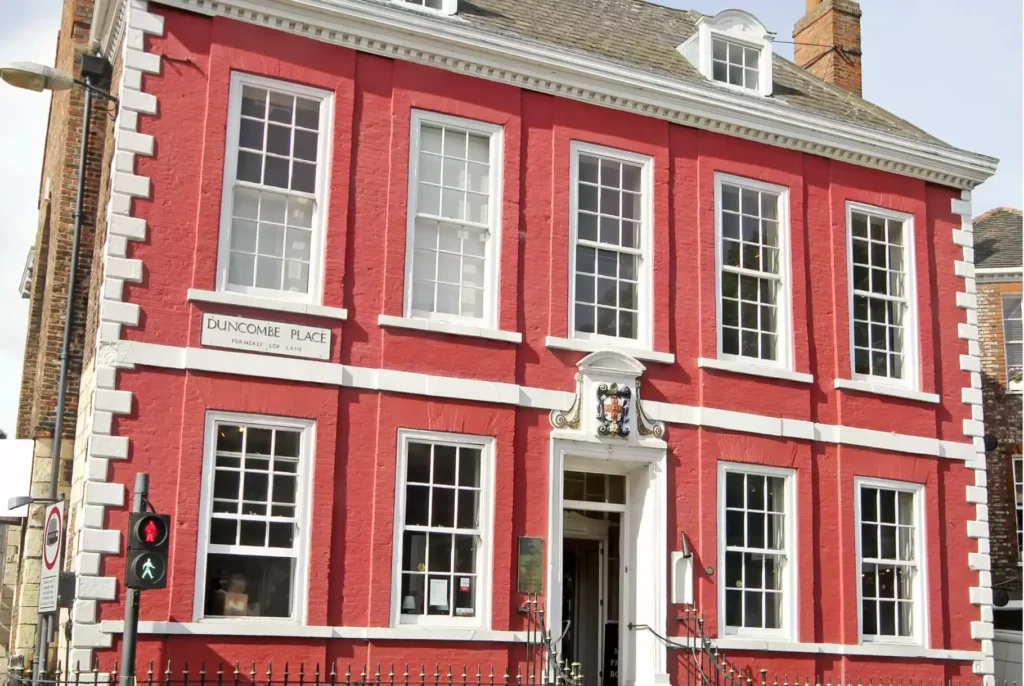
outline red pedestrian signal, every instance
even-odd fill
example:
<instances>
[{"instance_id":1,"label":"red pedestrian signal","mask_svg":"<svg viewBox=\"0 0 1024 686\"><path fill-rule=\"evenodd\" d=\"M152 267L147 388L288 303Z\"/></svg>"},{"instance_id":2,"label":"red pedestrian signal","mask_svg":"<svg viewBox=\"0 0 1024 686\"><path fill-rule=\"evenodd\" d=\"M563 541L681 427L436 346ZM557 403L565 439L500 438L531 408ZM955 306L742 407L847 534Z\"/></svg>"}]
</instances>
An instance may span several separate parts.
<instances>
[{"instance_id":1,"label":"red pedestrian signal","mask_svg":"<svg viewBox=\"0 0 1024 686\"><path fill-rule=\"evenodd\" d=\"M156 543L158 528L154 520L151 519L147 521L144 527L144 541L151 544Z\"/></svg>"}]
</instances>

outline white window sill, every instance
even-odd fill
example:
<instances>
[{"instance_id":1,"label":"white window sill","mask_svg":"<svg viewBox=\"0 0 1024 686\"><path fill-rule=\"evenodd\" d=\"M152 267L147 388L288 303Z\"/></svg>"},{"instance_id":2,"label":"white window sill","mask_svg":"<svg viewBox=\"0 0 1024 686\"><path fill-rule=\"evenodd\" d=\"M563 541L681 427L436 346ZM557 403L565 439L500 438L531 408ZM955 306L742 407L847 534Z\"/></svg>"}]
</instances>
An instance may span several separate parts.
<instances>
[{"instance_id":1,"label":"white window sill","mask_svg":"<svg viewBox=\"0 0 1024 686\"><path fill-rule=\"evenodd\" d=\"M869 381L842 379L834 379L834 387L838 389L889 396L922 402L937 404L941 401L937 394L922 392L896 386L874 383Z\"/></svg>"},{"instance_id":2,"label":"white window sill","mask_svg":"<svg viewBox=\"0 0 1024 686\"><path fill-rule=\"evenodd\" d=\"M586 352L598 352L608 350L613 350L640 360L644 360L658 363L671 364L675 362L675 354L660 352L627 346L610 344L604 341L580 339L571 339L548 336L545 340L546 347L556 349Z\"/></svg>"},{"instance_id":3,"label":"white window sill","mask_svg":"<svg viewBox=\"0 0 1024 686\"><path fill-rule=\"evenodd\" d=\"M188 289L187 298L190 302L204 302L275 311L310 315L332 319L347 320L347 309L326 306L226 291L209 291L197 289Z\"/></svg>"},{"instance_id":4,"label":"white window sill","mask_svg":"<svg viewBox=\"0 0 1024 686\"><path fill-rule=\"evenodd\" d=\"M423 318L400 317L391 315L379 314L378 323L381 327L391 327L433 332L453 335L473 337L502 341L518 344L522 342L522 334L518 332L487 328Z\"/></svg>"},{"instance_id":5,"label":"white window sill","mask_svg":"<svg viewBox=\"0 0 1024 686\"><path fill-rule=\"evenodd\" d=\"M780 368L737 361L700 357L698 361L698 367L771 378L779 379L801 383L813 383L814 378L811 374L796 372Z\"/></svg>"}]
</instances>

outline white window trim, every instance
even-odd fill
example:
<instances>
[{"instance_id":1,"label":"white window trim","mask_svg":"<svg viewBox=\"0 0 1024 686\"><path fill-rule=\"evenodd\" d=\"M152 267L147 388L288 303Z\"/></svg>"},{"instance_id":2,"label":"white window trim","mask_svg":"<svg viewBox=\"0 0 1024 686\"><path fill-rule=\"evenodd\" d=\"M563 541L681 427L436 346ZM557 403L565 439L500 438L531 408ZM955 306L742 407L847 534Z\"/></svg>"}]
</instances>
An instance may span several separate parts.
<instances>
[{"instance_id":1,"label":"white window trim","mask_svg":"<svg viewBox=\"0 0 1024 686\"><path fill-rule=\"evenodd\" d=\"M928 622L928 580L926 534L924 511L924 484L914 483L868 477L854 477L854 520L856 551L856 591L858 638L858 644L892 644L915 645L930 648ZM915 536L915 559L917 570L914 581L913 598L914 635L909 637L864 635L863 624L863 607L861 575L863 566L861 530L861 491L863 487L895 490L913 493Z\"/></svg>"},{"instance_id":2,"label":"white window trim","mask_svg":"<svg viewBox=\"0 0 1024 686\"><path fill-rule=\"evenodd\" d=\"M378 325L384 328L390 327L432 332L450 335L473 337L507 342L517 344L522 342L522 333L515 331L508 331L477 326L471 326L445 321L428 319L397 317L392 315L380 314L378 318Z\"/></svg>"},{"instance_id":3,"label":"white window trim","mask_svg":"<svg viewBox=\"0 0 1024 686\"><path fill-rule=\"evenodd\" d=\"M325 250L325 229L328 210L333 128L333 93L295 83L232 71L230 82L219 235L216 286L218 292L231 292L281 300L286 300L318 305L322 303ZM316 207L310 246L310 263L307 294L249 286L232 285L228 283L230 237L234 188L236 183L242 90L245 85L272 90L321 101L320 113L315 198ZM284 189L259 185L263 191L289 193Z\"/></svg>"},{"instance_id":4,"label":"white window trim","mask_svg":"<svg viewBox=\"0 0 1024 686\"><path fill-rule=\"evenodd\" d=\"M572 141L570 145L570 188L568 264L568 338L574 341L586 341L607 348L618 349L632 355L629 351L653 351L653 268L654 256L653 225L653 157L643 154L580 141ZM637 297L638 307L637 336L635 340L598 334L575 332L575 258L578 233L578 202L579 158L581 153L606 157L641 166L640 262Z\"/></svg>"},{"instance_id":5,"label":"white window trim","mask_svg":"<svg viewBox=\"0 0 1024 686\"><path fill-rule=\"evenodd\" d=\"M913 391L920 391L920 363L918 330L919 324L919 304L917 295L914 215L906 213L847 200L845 222L847 267L848 345L850 380L869 382L874 390L885 386L906 388ZM855 372L853 259L852 250L852 215L855 211L903 222L906 301L908 308L905 318L903 361L904 378L900 380Z\"/></svg>"},{"instance_id":6,"label":"white window trim","mask_svg":"<svg viewBox=\"0 0 1024 686\"><path fill-rule=\"evenodd\" d=\"M393 545L390 627L430 632L439 627L491 629L492 599L495 472L495 441L494 437L410 429L398 429L397 446L395 508L393 527ZM445 617L425 615L421 617L408 617L401 614L402 533L404 529L406 480L408 447L409 441L420 441L481 449L480 496L480 526L482 541L477 553L477 613L475 617Z\"/></svg>"},{"instance_id":7,"label":"white window trim","mask_svg":"<svg viewBox=\"0 0 1024 686\"><path fill-rule=\"evenodd\" d=\"M458 0L442 0L442 9L436 9L420 5L414 4L405 0L391 0L392 3L400 6L429 14L440 15L452 15L456 14Z\"/></svg>"},{"instance_id":8,"label":"white window trim","mask_svg":"<svg viewBox=\"0 0 1024 686\"><path fill-rule=\"evenodd\" d=\"M1021 463L1021 469L1022 477L1024 477L1024 456L1014 453L1011 457L1011 477L1013 484L1015 506L1014 511L1015 529L1015 541L1018 545L1018 565L1024 564L1024 550L1022 550L1020 545L1021 529L1024 517L1018 517L1018 511L1022 506L1021 498L1018 494L1017 463Z\"/></svg>"},{"instance_id":9,"label":"white window trim","mask_svg":"<svg viewBox=\"0 0 1024 686\"><path fill-rule=\"evenodd\" d=\"M190 288L187 292L188 301L231 305L245 308L302 314L324 318L343 321L347 319L347 309L321 305L296 302L250 295L244 293L227 291L210 291Z\"/></svg>"},{"instance_id":10,"label":"white window trim","mask_svg":"<svg viewBox=\"0 0 1024 686\"><path fill-rule=\"evenodd\" d=\"M704 16L697 20L697 31L688 40L677 46L677 50L693 65L708 82L724 89L742 93L768 96L772 94L773 80L772 70L773 64L772 43L776 34L767 31L761 22L751 14L742 10L726 9L712 17ZM713 42L716 38L758 50L758 87L753 89L713 80Z\"/></svg>"},{"instance_id":11,"label":"white window trim","mask_svg":"<svg viewBox=\"0 0 1024 686\"><path fill-rule=\"evenodd\" d=\"M718 574L717 594L719 636L768 637L780 640L797 640L798 602L797 592L799 575L796 545L796 524L798 513L796 499L795 470L755 464L719 460L718 465L718 510L716 532L718 543ZM784 478L785 518L785 565L782 572L783 626L779 629L763 629L726 626L725 603L726 598L725 567L726 476L728 472L743 473Z\"/></svg>"},{"instance_id":12,"label":"white window trim","mask_svg":"<svg viewBox=\"0 0 1024 686\"><path fill-rule=\"evenodd\" d=\"M731 361L739 364L777 369L794 372L794 358L793 327L791 319L792 305L792 282L790 237L789 188L782 186L720 172L714 174L715 254L715 297L716 321L717 359L724 361ZM724 353L722 349L722 314L721 310L722 276L722 235L721 216L723 183L762 192L773 193L779 195L778 220L781 279L781 293L778 302L777 329L777 359L773 361Z\"/></svg>"},{"instance_id":13,"label":"white window trim","mask_svg":"<svg viewBox=\"0 0 1024 686\"><path fill-rule=\"evenodd\" d=\"M412 109L410 119L410 134L405 271L405 285L403 299L403 314L404 318L452 322L476 328L497 329L499 303L501 226L503 194L503 127L497 124L421 110ZM470 132L488 136L490 140L489 158L490 178L489 220L491 227L485 254L484 313L482 319L441 313L425 313L412 311L413 293L413 262L417 193L420 131L423 123L460 128ZM401 0L392 0L403 4Z\"/></svg>"},{"instance_id":14,"label":"white window trim","mask_svg":"<svg viewBox=\"0 0 1024 686\"><path fill-rule=\"evenodd\" d=\"M1006 322L1004 315L1004 304L1006 299L1014 298L1021 299L1022 303L1022 308L1024 308L1024 299L1021 292L1015 293L1003 293L1000 302L1000 322L1002 329L1004 345L1004 363L1003 374L1006 376L1004 386L1008 394L1021 394L1024 390L1024 382L1020 382L1016 387L1011 388L1010 383L1009 369L1007 349Z\"/></svg>"},{"instance_id":15,"label":"white window trim","mask_svg":"<svg viewBox=\"0 0 1024 686\"><path fill-rule=\"evenodd\" d=\"M315 441L315 421L285 417L216 411L207 411L205 421L202 472L197 537L198 541L194 585L193 620L197 622L230 622L281 623L305 625L307 621L309 561L309 537L311 526L311 486L314 469ZM296 562L293 581L292 618L268 617L205 617L205 575L209 543L216 444L216 426L218 422L242 424L248 426L301 430L297 502L297 537Z\"/></svg>"}]
</instances>

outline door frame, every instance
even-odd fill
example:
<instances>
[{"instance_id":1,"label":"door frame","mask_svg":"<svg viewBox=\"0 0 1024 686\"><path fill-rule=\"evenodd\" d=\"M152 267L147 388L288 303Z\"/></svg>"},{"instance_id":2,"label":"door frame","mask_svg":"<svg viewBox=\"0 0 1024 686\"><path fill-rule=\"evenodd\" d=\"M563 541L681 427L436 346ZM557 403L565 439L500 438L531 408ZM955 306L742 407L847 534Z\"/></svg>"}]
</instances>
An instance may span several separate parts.
<instances>
[{"instance_id":1,"label":"door frame","mask_svg":"<svg viewBox=\"0 0 1024 686\"><path fill-rule=\"evenodd\" d=\"M629 629L629 625L644 625L666 636L668 587L667 508L667 449L660 446L643 446L618 442L614 439L581 439L579 433L555 429L551 433L547 567L547 628L556 636L560 634L563 524L563 478L565 470L618 474L626 476L626 505L620 523L620 545L619 670L619 686L648 686L668 683L666 646L651 632L638 629ZM639 560L663 560L664 564L635 564Z\"/></svg>"}]
</instances>

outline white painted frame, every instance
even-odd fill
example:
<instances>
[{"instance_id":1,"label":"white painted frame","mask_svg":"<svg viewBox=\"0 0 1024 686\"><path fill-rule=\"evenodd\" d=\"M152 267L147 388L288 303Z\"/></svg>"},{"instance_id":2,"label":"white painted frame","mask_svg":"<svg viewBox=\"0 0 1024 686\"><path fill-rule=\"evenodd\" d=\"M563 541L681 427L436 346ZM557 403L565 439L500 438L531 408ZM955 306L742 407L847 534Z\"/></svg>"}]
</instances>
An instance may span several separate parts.
<instances>
[{"instance_id":1,"label":"white painted frame","mask_svg":"<svg viewBox=\"0 0 1024 686\"><path fill-rule=\"evenodd\" d=\"M629 354L631 350L653 351L653 263L654 259L653 222L654 207L653 196L653 157L643 154L580 141L572 141L570 145L570 168L569 183L570 187L568 269L568 336L570 340L583 340L596 342ZM583 333L575 331L575 280L576 246L578 238L578 203L579 159L580 153L612 158L618 161L641 166L641 207L639 251L638 290L637 296L638 308L637 336L636 340L591 333ZM609 246L609 250L615 250L615 246Z\"/></svg>"},{"instance_id":2,"label":"white painted frame","mask_svg":"<svg viewBox=\"0 0 1024 686\"><path fill-rule=\"evenodd\" d=\"M315 465L315 421L295 418L208 410L205 419L202 476L201 482L193 606L193 622L242 622L306 624L308 607L309 543L311 524L311 486ZM297 525L291 618L267 617L205 617L205 576L210 534L216 445L216 427L218 423L242 424L248 427L280 429L301 431L298 472L298 488L296 508ZM252 553L262 556L274 556L274 551L258 552L254 548ZM241 555L248 551L249 546L235 546ZM283 558L292 555L278 555Z\"/></svg>"},{"instance_id":3,"label":"white painted frame","mask_svg":"<svg viewBox=\"0 0 1024 686\"><path fill-rule=\"evenodd\" d=\"M794 334L792 320L792 282L789 197L789 187L755 180L721 172L715 172L714 179L715 275L715 299L717 354L718 359L794 372ZM723 353L723 331L721 306L723 265L722 258L722 183L779 195L778 219L781 291L778 302L777 325L777 359L773 361Z\"/></svg>"},{"instance_id":4,"label":"white painted frame","mask_svg":"<svg viewBox=\"0 0 1024 686\"><path fill-rule=\"evenodd\" d=\"M322 304L327 217L329 212L329 194L332 154L334 96L332 92L285 81L233 71L230 82L218 247L216 286L217 292L232 292L315 305ZM315 192L311 194L241 181L248 188L312 199L314 204L310 251L310 263L307 293L300 293L249 286L232 285L228 283L231 221L233 210L233 192L237 182L238 141L240 125L242 90L247 85L320 101L320 114Z\"/></svg>"},{"instance_id":5,"label":"white painted frame","mask_svg":"<svg viewBox=\"0 0 1024 686\"><path fill-rule=\"evenodd\" d=\"M867 477L854 477L854 521L856 552L856 590L858 637L858 644L874 643L887 644L916 645L928 649L930 645L928 602L927 538L924 513L924 484ZM861 573L863 566L861 526L861 491L863 487L887 489L913 493L915 537L915 560L917 568L913 588L913 606L914 634L910 637L864 635L863 626L863 607Z\"/></svg>"},{"instance_id":6,"label":"white painted frame","mask_svg":"<svg viewBox=\"0 0 1024 686\"><path fill-rule=\"evenodd\" d=\"M873 385L905 388L915 391L920 390L919 312L917 285L914 215L847 200L845 216L847 279L848 335L849 370L851 380L864 382L868 392ZM907 309L905 320L903 361L904 379L883 378L871 375L858 374L855 370L854 323L854 272L852 252L852 215L856 211L903 222L904 254Z\"/></svg>"},{"instance_id":7,"label":"white painted frame","mask_svg":"<svg viewBox=\"0 0 1024 686\"><path fill-rule=\"evenodd\" d=\"M1005 304L1006 300L1015 298L1021 301L1021 307L1024 311L1024 297L1020 291L1016 293L1002 293L1000 303L1000 320L1003 334L1004 344L1004 365L1003 372L1005 376L1005 387L1007 393L1018 394L1024 392L1024 383L1020 383L1011 389L1010 383L1008 346L1009 342L1007 334L1005 312ZM1019 343L1022 341L1015 341Z\"/></svg>"},{"instance_id":8,"label":"white painted frame","mask_svg":"<svg viewBox=\"0 0 1024 686\"><path fill-rule=\"evenodd\" d=\"M1022 525L1024 525L1024 517L1021 516L1021 510L1024 505L1021 500L1018 490L1021 484L1021 477L1024 478L1024 456L1014 453L1011 457L1011 474L1013 483L1015 506L1015 532L1018 551L1018 566L1024 565L1024 549L1022 549L1020 544L1022 529ZM1018 473L1018 464L1021 470Z\"/></svg>"},{"instance_id":9,"label":"white painted frame","mask_svg":"<svg viewBox=\"0 0 1024 686\"><path fill-rule=\"evenodd\" d=\"M772 69L773 65L772 44L775 34L768 32L760 21L749 12L735 9L725 9L712 17L704 16L697 20L697 32L676 47L711 84L735 92L768 96L772 94L773 80ZM713 40L722 40L758 50L758 83L756 88L748 88L713 79Z\"/></svg>"},{"instance_id":10,"label":"white painted frame","mask_svg":"<svg viewBox=\"0 0 1024 686\"><path fill-rule=\"evenodd\" d=\"M548 629L556 636L561 634L561 614L563 515L564 509L563 474L567 470L626 475L627 503L620 521L620 601L619 616L620 638L619 683L668 684L666 646L650 632L641 630L623 631L629 624L644 624L666 636L668 587L667 449L662 447L646 447L616 443L616 439L600 440L580 440L575 431L555 432L551 434L549 477L549 508L546 583Z\"/></svg>"},{"instance_id":11,"label":"white painted frame","mask_svg":"<svg viewBox=\"0 0 1024 686\"><path fill-rule=\"evenodd\" d=\"M410 115L409 169L407 199L407 224L403 306L404 318L440 321L496 329L499 305L501 223L502 219L503 157L503 127L497 124L447 115L413 108ZM413 263L415 228L417 212L419 170L418 166L421 128L424 123L457 128L473 133L489 137L489 159L490 169L489 192L489 235L485 249L484 302L484 311L482 319L443 313L414 311L412 307L413 297Z\"/></svg>"},{"instance_id":12,"label":"white painted frame","mask_svg":"<svg viewBox=\"0 0 1024 686\"><path fill-rule=\"evenodd\" d=\"M458 0L441 0L442 4L442 9L437 9L431 8L421 4L416 4L407 0L391 0L391 2L402 7L413 9L427 14L442 15L447 16L456 14Z\"/></svg>"},{"instance_id":13,"label":"white painted frame","mask_svg":"<svg viewBox=\"0 0 1024 686\"><path fill-rule=\"evenodd\" d=\"M431 632L438 628L472 628L490 630L492 621L494 511L494 499L496 471L495 437L414 429L400 428L398 432L397 445L395 505L393 525L393 542L390 622L391 628L404 628L415 631ZM408 446L411 441L481 449L479 504L481 540L477 550L477 577L476 602L477 612L475 617L407 616L401 614L402 534L404 530L405 500Z\"/></svg>"},{"instance_id":14,"label":"white painted frame","mask_svg":"<svg viewBox=\"0 0 1024 686\"><path fill-rule=\"evenodd\" d=\"M740 637L758 637L794 641L798 640L798 587L799 569L796 530L798 511L796 500L796 470L746 463L720 460L718 464L717 551L717 597L719 634ZM783 478L784 482L784 531L785 539L782 584L783 606L782 610L783 626L779 629L732 627L726 626L725 603L726 598L725 567L726 474L731 472Z\"/></svg>"}]
</instances>

